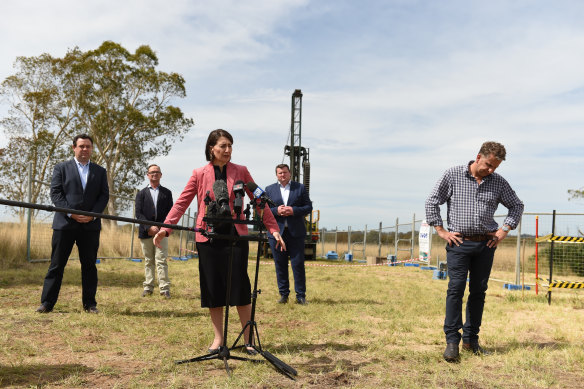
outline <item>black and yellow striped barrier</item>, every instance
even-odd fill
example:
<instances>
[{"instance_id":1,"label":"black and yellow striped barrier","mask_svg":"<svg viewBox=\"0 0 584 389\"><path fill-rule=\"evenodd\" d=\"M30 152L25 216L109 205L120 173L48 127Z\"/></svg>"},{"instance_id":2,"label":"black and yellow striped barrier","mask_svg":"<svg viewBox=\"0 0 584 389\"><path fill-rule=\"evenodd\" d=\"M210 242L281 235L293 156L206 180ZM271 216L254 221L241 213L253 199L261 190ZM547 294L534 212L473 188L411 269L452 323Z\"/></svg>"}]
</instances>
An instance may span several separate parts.
<instances>
[{"instance_id":1,"label":"black and yellow striped barrier","mask_svg":"<svg viewBox=\"0 0 584 389\"><path fill-rule=\"evenodd\" d=\"M584 289L584 282L573 282L556 280L552 280L552 282L547 285L542 284L547 282L548 281L541 278L536 278L536 281L541 287L548 286L549 289L554 288L577 289Z\"/></svg>"},{"instance_id":2,"label":"black and yellow striped barrier","mask_svg":"<svg viewBox=\"0 0 584 389\"><path fill-rule=\"evenodd\" d=\"M548 234L548 235L540 237L535 240L537 243L546 242L553 242L551 241L570 243L584 243L584 237L559 236L555 236L551 234Z\"/></svg>"}]
</instances>

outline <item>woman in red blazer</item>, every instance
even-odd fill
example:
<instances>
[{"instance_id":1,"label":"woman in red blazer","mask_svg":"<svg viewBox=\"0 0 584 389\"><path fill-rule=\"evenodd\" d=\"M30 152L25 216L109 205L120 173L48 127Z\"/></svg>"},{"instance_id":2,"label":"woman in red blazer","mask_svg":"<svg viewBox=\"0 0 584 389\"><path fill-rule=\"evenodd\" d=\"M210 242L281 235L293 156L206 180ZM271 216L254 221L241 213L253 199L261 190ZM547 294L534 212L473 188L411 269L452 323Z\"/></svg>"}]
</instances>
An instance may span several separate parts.
<instances>
[{"instance_id":1,"label":"woman in red blazer","mask_svg":"<svg viewBox=\"0 0 584 389\"><path fill-rule=\"evenodd\" d=\"M196 227L204 230L207 226L203 221L205 206L204 200L208 191L214 201L213 185L216 180L225 180L229 194L229 201L232 209L235 196L232 190L234 182L240 180L246 183L253 180L247 168L230 162L231 158L233 139L229 132L219 129L210 132L205 148L205 155L210 164L194 170L187 184L163 223L176 224L197 195L198 211ZM209 308L214 334L214 339L209 349L209 353L218 353L223 341L223 308L226 302L226 273L231 247L228 241L215 239L211 242L200 233L196 233L196 242L199 259L201 306ZM236 305L243 328L251 318L251 285L247 271L249 246L247 241L238 241L234 248L233 267L231 283L230 306ZM277 240L280 248L285 249L285 245L279 233L279 228L268 206L266 204L263 221L267 229ZM163 237L169 235L172 229L162 228L154 238L154 243L158 246ZM235 224L236 233L241 236L249 234L247 224ZM228 224L223 231L215 229L215 232L228 234L232 227ZM252 347L246 347L247 352L253 355L257 352ZM244 336L245 341L249 341L249 325ZM246 189L248 196L253 200L253 194Z\"/></svg>"}]
</instances>

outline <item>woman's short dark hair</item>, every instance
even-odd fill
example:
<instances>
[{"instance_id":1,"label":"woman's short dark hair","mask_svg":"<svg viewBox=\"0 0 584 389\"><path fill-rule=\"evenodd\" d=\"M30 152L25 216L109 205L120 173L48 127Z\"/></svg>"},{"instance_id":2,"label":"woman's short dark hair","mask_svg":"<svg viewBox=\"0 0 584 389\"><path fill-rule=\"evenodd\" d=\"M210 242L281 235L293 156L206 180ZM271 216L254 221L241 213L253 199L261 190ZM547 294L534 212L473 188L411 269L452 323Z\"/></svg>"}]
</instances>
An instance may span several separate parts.
<instances>
[{"instance_id":1,"label":"woman's short dark hair","mask_svg":"<svg viewBox=\"0 0 584 389\"><path fill-rule=\"evenodd\" d=\"M217 144L219 138L223 137L227 138L233 145L233 138L229 132L225 130L221 129L218 129L211 131L208 137L205 148L205 154L207 162L212 160L211 148Z\"/></svg>"}]
</instances>

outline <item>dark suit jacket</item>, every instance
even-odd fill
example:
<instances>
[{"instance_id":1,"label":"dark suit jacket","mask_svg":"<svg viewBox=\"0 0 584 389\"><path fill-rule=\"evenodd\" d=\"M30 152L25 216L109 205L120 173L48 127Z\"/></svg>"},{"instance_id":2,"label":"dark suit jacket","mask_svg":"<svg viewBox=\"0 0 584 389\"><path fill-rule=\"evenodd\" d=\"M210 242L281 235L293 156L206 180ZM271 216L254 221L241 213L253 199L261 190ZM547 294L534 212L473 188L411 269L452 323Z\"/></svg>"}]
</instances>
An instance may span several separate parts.
<instances>
[{"instance_id":1,"label":"dark suit jacket","mask_svg":"<svg viewBox=\"0 0 584 389\"><path fill-rule=\"evenodd\" d=\"M294 212L293 216L283 217L278 215L276 207L284 204L280 189L280 184L276 183L268 186L265 190L268 196L272 199L277 206L273 207L270 208L277 222L280 229L281 234L284 229L284 223L287 219L288 229L291 236L300 238L306 236L305 215L312 211L312 203L304 186L298 182L290 181L290 191L287 206L292 206Z\"/></svg>"},{"instance_id":2,"label":"dark suit jacket","mask_svg":"<svg viewBox=\"0 0 584 389\"><path fill-rule=\"evenodd\" d=\"M150 190L148 186L137 193L135 203L136 208L135 211L137 219L153 221L163 223L167 216L173 205L173 201L172 194L170 190L160 185L157 200L157 208L158 212L156 212ZM139 238L142 239L151 238L147 232L150 226L141 224L139 227Z\"/></svg>"},{"instance_id":3,"label":"dark suit jacket","mask_svg":"<svg viewBox=\"0 0 584 389\"><path fill-rule=\"evenodd\" d=\"M67 161L57 164L54 169L51 183L50 194L53 204L58 207L80 210L99 213L103 212L109 200L109 190L106 171L103 167L90 162L86 187L83 191L80 175L75 160L72 159ZM89 223L79 223L68 216L64 213L56 212L54 216L52 228L56 230L70 230L72 229L101 230L101 219L97 218Z\"/></svg>"}]
</instances>

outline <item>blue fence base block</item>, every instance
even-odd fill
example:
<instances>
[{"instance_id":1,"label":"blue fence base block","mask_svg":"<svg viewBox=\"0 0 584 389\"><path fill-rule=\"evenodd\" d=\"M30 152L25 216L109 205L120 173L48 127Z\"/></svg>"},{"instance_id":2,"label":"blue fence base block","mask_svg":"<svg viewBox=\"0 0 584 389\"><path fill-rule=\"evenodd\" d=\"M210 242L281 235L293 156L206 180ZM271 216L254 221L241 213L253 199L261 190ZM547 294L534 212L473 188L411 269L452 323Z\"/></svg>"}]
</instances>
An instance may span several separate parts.
<instances>
[{"instance_id":1,"label":"blue fence base block","mask_svg":"<svg viewBox=\"0 0 584 389\"><path fill-rule=\"evenodd\" d=\"M447 278L447 271L433 270L433 279L437 279L446 280Z\"/></svg>"},{"instance_id":2,"label":"blue fence base block","mask_svg":"<svg viewBox=\"0 0 584 389\"><path fill-rule=\"evenodd\" d=\"M421 266L420 269L423 270L435 270L438 268L434 266Z\"/></svg>"},{"instance_id":3,"label":"blue fence base block","mask_svg":"<svg viewBox=\"0 0 584 389\"><path fill-rule=\"evenodd\" d=\"M367 263L367 260L357 260L358 263Z\"/></svg>"},{"instance_id":4,"label":"blue fence base block","mask_svg":"<svg viewBox=\"0 0 584 389\"><path fill-rule=\"evenodd\" d=\"M101 260L100 259L96 259L96 264L102 263L101 262Z\"/></svg>"},{"instance_id":5,"label":"blue fence base block","mask_svg":"<svg viewBox=\"0 0 584 389\"><path fill-rule=\"evenodd\" d=\"M509 284L506 283L502 286L506 289L511 290L522 290L522 286L523 285ZM532 288L529 286L523 286L523 287L525 290L529 290Z\"/></svg>"},{"instance_id":6,"label":"blue fence base block","mask_svg":"<svg viewBox=\"0 0 584 389\"><path fill-rule=\"evenodd\" d=\"M338 253L337 253L334 251L328 251L326 255L326 259L338 259Z\"/></svg>"},{"instance_id":7,"label":"blue fence base block","mask_svg":"<svg viewBox=\"0 0 584 389\"><path fill-rule=\"evenodd\" d=\"M411 267L420 267L420 265L415 263L404 263L404 266Z\"/></svg>"},{"instance_id":8,"label":"blue fence base block","mask_svg":"<svg viewBox=\"0 0 584 389\"><path fill-rule=\"evenodd\" d=\"M142 259L134 258L129 259L133 262L142 262Z\"/></svg>"}]
</instances>

